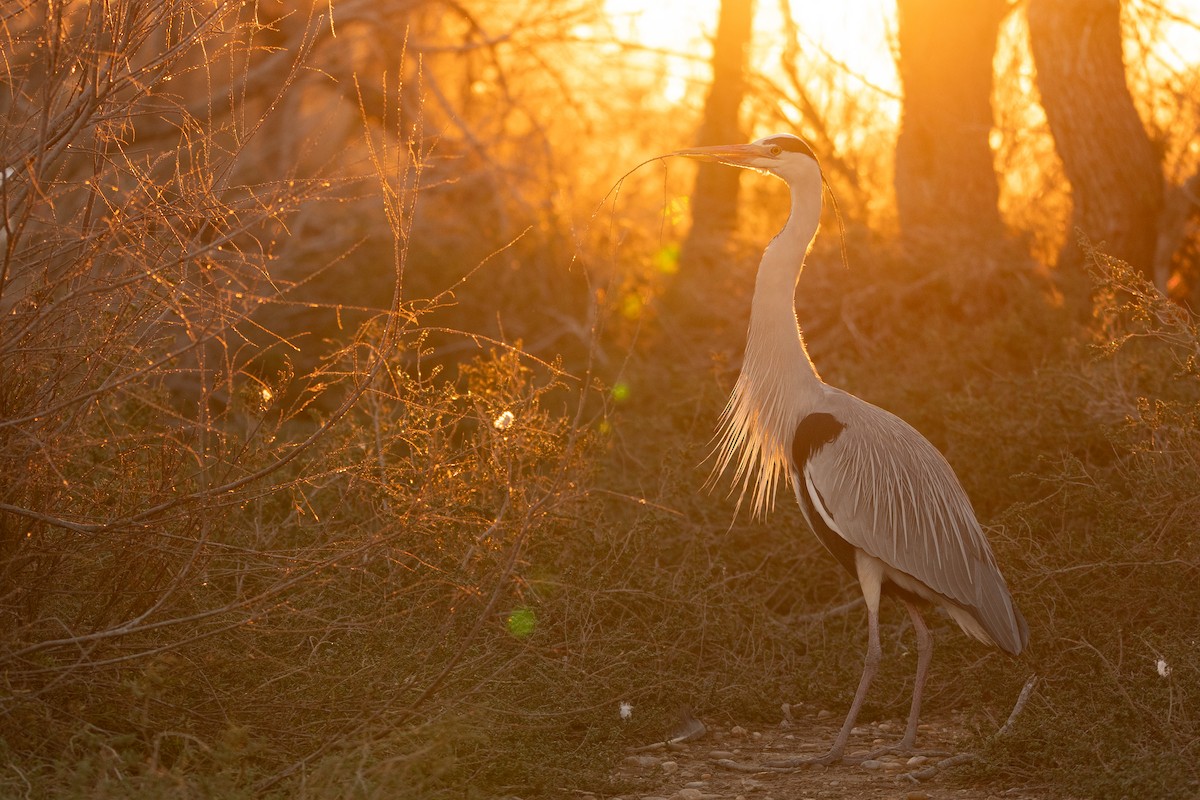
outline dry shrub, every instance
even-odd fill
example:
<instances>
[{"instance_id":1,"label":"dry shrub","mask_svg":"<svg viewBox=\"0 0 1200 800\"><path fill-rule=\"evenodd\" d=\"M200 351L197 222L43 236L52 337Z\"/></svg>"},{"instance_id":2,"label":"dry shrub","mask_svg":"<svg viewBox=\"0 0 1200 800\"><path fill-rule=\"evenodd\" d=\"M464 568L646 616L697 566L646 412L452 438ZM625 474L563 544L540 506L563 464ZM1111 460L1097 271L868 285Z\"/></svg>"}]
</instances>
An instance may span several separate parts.
<instances>
[{"instance_id":1,"label":"dry shrub","mask_svg":"<svg viewBox=\"0 0 1200 800\"><path fill-rule=\"evenodd\" d=\"M1095 358L1058 373L1055 389L1084 414L1081 421L1048 413L1042 424L1070 425L1076 447L1043 454L1036 499L1015 504L1003 518L1018 534L1029 555L1018 579L1031 601L1041 643L1034 649L1042 682L1016 738L999 749L995 762L1011 774L1036 775L1071 792L1088 796L1192 797L1200 784L1197 722L1187 700L1200 690L1200 643L1195 636L1200 517L1200 372L1200 331L1194 317L1168 299L1125 264L1088 247L1095 282Z\"/></svg>"},{"instance_id":2,"label":"dry shrub","mask_svg":"<svg viewBox=\"0 0 1200 800\"><path fill-rule=\"evenodd\" d=\"M5 764L0 792L92 796L165 795L185 791L233 796L304 791L340 796L351 773L365 794L434 793L466 781L487 762L480 749L509 726L472 723L482 689L512 679L533 628L524 554L530 539L549 537L580 499L589 380L501 345L448 373L433 355L425 320L446 298L409 299L402 280L413 237L414 204L427 154L419 125L381 136L366 111L369 152L390 230L390 306L358 309L367 320L337 340L314 343L272 329L304 278L287 279L289 223L343 190L334 180L274 172L254 135L274 128L294 70L264 104L250 90L261 57L278 67L277 50L257 47L258 22L242 4L55 3L21 10L4 28L6 87L0 149L6 166L0 316L0 744ZM229 69L242 94L218 78Z\"/></svg>"}]
</instances>

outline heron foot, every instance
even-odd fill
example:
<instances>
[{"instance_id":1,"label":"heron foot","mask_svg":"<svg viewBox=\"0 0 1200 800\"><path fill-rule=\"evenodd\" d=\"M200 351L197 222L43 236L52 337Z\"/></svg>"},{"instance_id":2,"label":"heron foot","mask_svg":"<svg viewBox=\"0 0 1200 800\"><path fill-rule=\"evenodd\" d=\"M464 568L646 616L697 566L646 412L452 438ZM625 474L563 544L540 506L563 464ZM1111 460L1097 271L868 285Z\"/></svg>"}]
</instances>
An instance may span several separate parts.
<instances>
[{"instance_id":1,"label":"heron foot","mask_svg":"<svg viewBox=\"0 0 1200 800\"><path fill-rule=\"evenodd\" d=\"M895 745L885 746L863 753L846 754L839 750L833 750L821 756L775 760L766 762L762 766L767 769L789 770L812 766L827 766L840 763L844 765L855 766L885 755L924 756L931 758L940 758L950 756L950 752L939 750L919 750L906 743L902 742Z\"/></svg>"},{"instance_id":2,"label":"heron foot","mask_svg":"<svg viewBox=\"0 0 1200 800\"><path fill-rule=\"evenodd\" d=\"M769 761L763 764L764 768L783 770L797 769L810 766L827 766L839 762L852 763L856 762L845 760L853 757L843 755L842 750L832 750L822 756L799 758L784 759Z\"/></svg>"},{"instance_id":3,"label":"heron foot","mask_svg":"<svg viewBox=\"0 0 1200 800\"><path fill-rule=\"evenodd\" d=\"M770 770L781 771L795 770L813 766L827 766L842 758L841 754L832 751L822 756L816 757L787 759L770 761L760 764L755 764L739 762L732 759L716 759L711 762L715 765L727 769L746 772L761 772Z\"/></svg>"},{"instance_id":4,"label":"heron foot","mask_svg":"<svg viewBox=\"0 0 1200 800\"><path fill-rule=\"evenodd\" d=\"M924 756L932 758L944 757L952 755L949 751L925 749L918 749L910 742L902 741L892 745L884 745L868 752L846 757L854 759L851 763L860 763L864 761L877 759L883 755L906 756Z\"/></svg>"}]
</instances>

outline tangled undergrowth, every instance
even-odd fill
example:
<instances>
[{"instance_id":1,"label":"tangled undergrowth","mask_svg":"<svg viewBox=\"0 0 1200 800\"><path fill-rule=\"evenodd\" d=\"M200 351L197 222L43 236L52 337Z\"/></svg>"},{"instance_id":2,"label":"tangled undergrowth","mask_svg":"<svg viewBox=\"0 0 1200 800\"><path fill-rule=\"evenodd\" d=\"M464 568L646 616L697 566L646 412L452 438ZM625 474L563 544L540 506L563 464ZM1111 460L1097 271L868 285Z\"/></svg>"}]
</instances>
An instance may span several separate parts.
<instances>
[{"instance_id":1,"label":"tangled undergrowth","mask_svg":"<svg viewBox=\"0 0 1200 800\"><path fill-rule=\"evenodd\" d=\"M419 126L386 133L360 94L362 175L271 174L256 147L281 105L248 101L234 113L184 103L181 85L202 83L209 52L233 53L251 22L225 3L223 24L195 25L186 2L82 19L97 30L39 48L36 30L9 29L8 82L21 97L0 126L2 163L20 165L0 179L0 756L0 795L79 797L529 797L621 791L608 777L629 746L662 738L684 704L704 719L777 721L780 702L842 709L857 682L865 628L853 587L783 496L766 522L737 517L725 491L705 492L709 439L737 370L759 244L744 248L691 305L656 259L677 243L633 236L610 256L611 293L566 270L568 236L550 226L512 245L471 240L461 248L510 255L481 264L419 229L422 195L453 206L426 172L434 160ZM1092 250L1092 287L1017 262L965 272L959 253L915 264L850 231L850 271L822 239L797 299L812 355L826 379L907 418L947 454L971 495L1031 630L1031 650L1017 661L982 648L940 620L925 714L965 713L977 731L978 764L960 780L1032 787L1047 795L1193 797L1200 785L1197 721L1200 493L1200 338L1195 320L1118 263ZM885 663L863 717L903 717L914 659L904 614L885 608ZM530 340L488 339L466 323L500 314ZM1038 687L1008 737L993 738L1030 673ZM118 59L104 44L112 19L123 20L121 42L150 62ZM155 50L157 14L175 15L175 47Z\"/></svg>"}]
</instances>

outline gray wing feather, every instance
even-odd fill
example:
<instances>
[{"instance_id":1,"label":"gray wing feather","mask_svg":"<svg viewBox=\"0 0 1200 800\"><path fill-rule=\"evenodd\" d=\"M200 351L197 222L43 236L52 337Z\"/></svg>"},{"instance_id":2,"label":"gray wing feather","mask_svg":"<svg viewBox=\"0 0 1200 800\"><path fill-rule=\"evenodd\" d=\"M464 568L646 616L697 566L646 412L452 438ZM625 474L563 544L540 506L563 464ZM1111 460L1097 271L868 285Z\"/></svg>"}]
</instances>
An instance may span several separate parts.
<instances>
[{"instance_id":1,"label":"gray wing feather","mask_svg":"<svg viewBox=\"0 0 1200 800\"><path fill-rule=\"evenodd\" d=\"M1022 650L1028 635L967 496L946 460L921 434L895 415L838 390L828 395L829 411L846 426L837 438L813 454L804 466L805 476L819 492L836 525L836 532L856 547L911 576L970 611L999 646L1012 653Z\"/></svg>"}]
</instances>

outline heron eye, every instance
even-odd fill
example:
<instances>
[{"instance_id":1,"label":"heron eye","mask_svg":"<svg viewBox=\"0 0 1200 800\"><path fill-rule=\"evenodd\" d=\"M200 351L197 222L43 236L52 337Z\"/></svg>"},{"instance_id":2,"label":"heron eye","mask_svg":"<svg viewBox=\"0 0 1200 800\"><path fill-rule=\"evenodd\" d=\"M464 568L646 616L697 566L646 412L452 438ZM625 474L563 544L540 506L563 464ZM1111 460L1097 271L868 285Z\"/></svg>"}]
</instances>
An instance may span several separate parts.
<instances>
[{"instance_id":1,"label":"heron eye","mask_svg":"<svg viewBox=\"0 0 1200 800\"><path fill-rule=\"evenodd\" d=\"M779 156L782 152L782 148L777 145L771 145L768 150L771 156Z\"/></svg>"}]
</instances>

